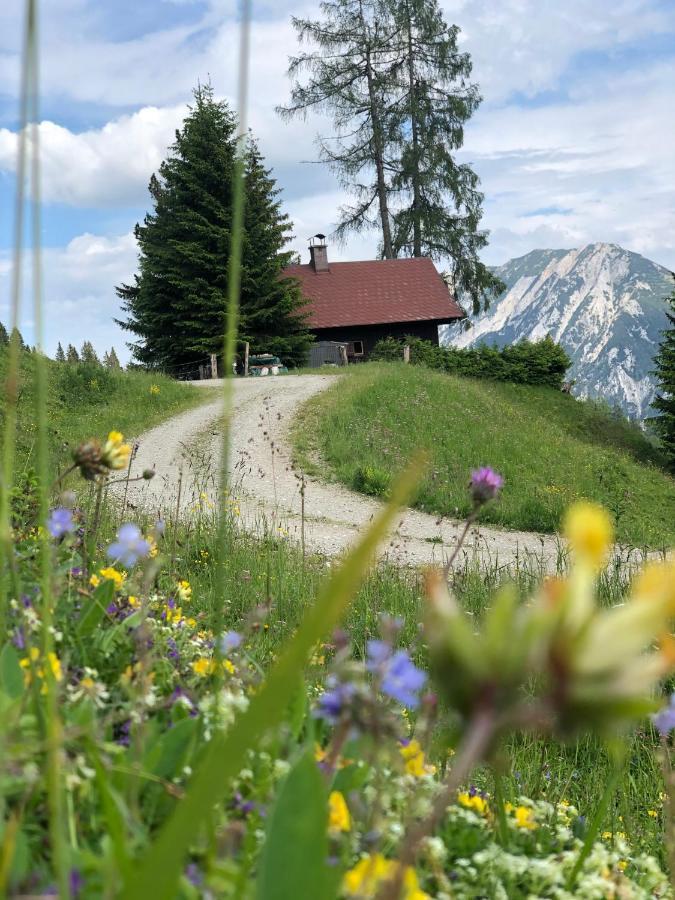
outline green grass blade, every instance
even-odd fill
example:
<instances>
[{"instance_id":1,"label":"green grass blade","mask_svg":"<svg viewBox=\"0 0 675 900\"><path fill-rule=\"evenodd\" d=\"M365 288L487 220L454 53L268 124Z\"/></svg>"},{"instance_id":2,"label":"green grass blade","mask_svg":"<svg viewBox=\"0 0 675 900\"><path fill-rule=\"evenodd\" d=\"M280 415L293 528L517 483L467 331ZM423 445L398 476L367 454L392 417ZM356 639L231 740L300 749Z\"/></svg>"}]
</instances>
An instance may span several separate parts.
<instances>
[{"instance_id":1,"label":"green grass blade","mask_svg":"<svg viewBox=\"0 0 675 900\"><path fill-rule=\"evenodd\" d=\"M289 642L261 689L227 734L218 734L209 744L184 798L176 807L154 843L135 869L122 894L124 900L145 900L148 896L172 897L184 864L185 856L195 836L196 823L204 822L213 805L223 798L230 781L243 766L247 751L256 745L262 735L281 721L297 687L299 678L316 643L336 626L356 593L363 577L372 562L378 545L394 522L399 508L407 502L419 480L421 467L419 457L394 485L390 502L385 506L339 568L334 571L315 603L307 612L296 634Z\"/></svg>"},{"instance_id":2,"label":"green grass blade","mask_svg":"<svg viewBox=\"0 0 675 900\"><path fill-rule=\"evenodd\" d=\"M281 787L269 821L259 873L257 889L257 900L285 900L292 897L311 897L315 900L323 900L331 895L327 865L327 789L319 769L312 755L306 753L291 770Z\"/></svg>"},{"instance_id":3,"label":"green grass blade","mask_svg":"<svg viewBox=\"0 0 675 900\"><path fill-rule=\"evenodd\" d=\"M6 382L3 439L2 480L0 487L0 544L2 548L2 558L0 572L0 642L6 638L6 626L8 587L10 582L15 596L19 595L18 577L14 560L13 537L11 523L11 500L10 493L13 486L16 443L17 409L19 392L19 360L20 356L19 333L22 283L22 256L24 232L25 192L27 149L27 128L29 104L30 61L29 46L30 40L29 9L27 5L22 60L15 203L11 295L11 331Z\"/></svg>"},{"instance_id":4,"label":"green grass blade","mask_svg":"<svg viewBox=\"0 0 675 900\"><path fill-rule=\"evenodd\" d=\"M31 185L32 269L33 310L36 353L35 366L35 410L37 427L36 456L40 534L41 639L43 659L47 659L53 648L53 633L52 547L46 526L50 499L50 471L47 428L47 369L44 351L41 242L41 201L39 123L39 75L38 0L27 0L27 23L26 52L28 56L28 85L31 149L30 181ZM47 673L45 680L45 704L46 776L49 816L49 829L53 868L61 898L70 897L68 848L65 838L66 834L63 789L61 775L62 729L58 709L57 684L49 666L45 666Z\"/></svg>"}]
</instances>

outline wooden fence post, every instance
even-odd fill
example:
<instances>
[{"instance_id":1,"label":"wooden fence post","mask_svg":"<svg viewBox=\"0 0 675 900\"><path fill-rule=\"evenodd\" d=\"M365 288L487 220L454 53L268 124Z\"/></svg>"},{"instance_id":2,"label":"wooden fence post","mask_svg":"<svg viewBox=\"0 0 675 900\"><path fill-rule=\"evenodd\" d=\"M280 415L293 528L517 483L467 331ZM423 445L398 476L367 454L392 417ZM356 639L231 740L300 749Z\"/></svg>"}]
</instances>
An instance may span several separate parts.
<instances>
[{"instance_id":1,"label":"wooden fence post","mask_svg":"<svg viewBox=\"0 0 675 900\"><path fill-rule=\"evenodd\" d=\"M406 344L403 348L403 360L406 364L410 362L410 346Z\"/></svg>"},{"instance_id":2,"label":"wooden fence post","mask_svg":"<svg viewBox=\"0 0 675 900\"><path fill-rule=\"evenodd\" d=\"M217 359L216 354L211 354L210 358L211 378L215 380L218 376L217 367Z\"/></svg>"},{"instance_id":3,"label":"wooden fence post","mask_svg":"<svg viewBox=\"0 0 675 900\"><path fill-rule=\"evenodd\" d=\"M249 364L249 342L245 342L244 347L244 377L248 376Z\"/></svg>"}]
</instances>

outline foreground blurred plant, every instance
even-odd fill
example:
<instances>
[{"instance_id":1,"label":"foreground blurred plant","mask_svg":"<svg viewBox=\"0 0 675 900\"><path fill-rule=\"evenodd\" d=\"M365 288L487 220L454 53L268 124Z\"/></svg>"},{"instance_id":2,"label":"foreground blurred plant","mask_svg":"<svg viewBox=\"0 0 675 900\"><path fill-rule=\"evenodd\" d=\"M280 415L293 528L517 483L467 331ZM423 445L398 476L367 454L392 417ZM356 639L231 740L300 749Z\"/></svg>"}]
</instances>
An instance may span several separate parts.
<instances>
[{"instance_id":1,"label":"foreground blurred plant","mask_svg":"<svg viewBox=\"0 0 675 900\"><path fill-rule=\"evenodd\" d=\"M413 863L424 839L437 827L454 795L478 762L489 760L501 737L516 730L550 731L563 738L592 730L609 739L624 732L628 725L658 708L652 693L661 680L675 669L675 647L669 630L675 613L675 561L651 562L635 577L627 603L606 610L597 606L595 585L611 549L613 534L610 518L601 507L581 502L568 510L563 527L574 559L569 577L548 579L528 602L520 603L514 589L507 587L498 592L479 629L458 605L440 572L428 572L426 586L428 603L425 627L435 685L450 707L461 719L462 740L452 767L427 819L411 824L400 851L401 868L382 895L397 897L403 888L403 870Z\"/></svg>"}]
</instances>

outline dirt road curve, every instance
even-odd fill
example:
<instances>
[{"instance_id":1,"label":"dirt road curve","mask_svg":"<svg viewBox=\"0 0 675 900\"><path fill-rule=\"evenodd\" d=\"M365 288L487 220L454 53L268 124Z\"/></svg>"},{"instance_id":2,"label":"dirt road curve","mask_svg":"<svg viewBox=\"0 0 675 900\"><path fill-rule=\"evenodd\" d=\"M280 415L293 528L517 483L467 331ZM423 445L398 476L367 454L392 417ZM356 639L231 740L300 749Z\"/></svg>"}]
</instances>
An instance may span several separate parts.
<instances>
[{"instance_id":1,"label":"dirt road curve","mask_svg":"<svg viewBox=\"0 0 675 900\"><path fill-rule=\"evenodd\" d=\"M231 464L234 497L229 501L245 528L262 533L268 530L301 541L301 498L299 474L292 469L290 450L286 438L293 416L302 403L334 382L334 376L305 375L235 380L235 408ZM180 509L185 515L200 505L213 510L217 497L216 489L220 442L219 419L221 405L219 401L206 404L182 414L140 436L131 474L139 474L145 468L156 468L157 475L152 481L129 486L129 501L166 517L175 513L179 482L181 491ZM307 547L327 555L337 555L353 542L360 529L370 521L380 503L335 484L328 484L307 478L305 494L305 538ZM452 551L462 524L408 509L404 514L383 553L396 564L413 565L444 561ZM477 555L483 563L509 564L525 556L535 557L549 569L557 556L558 544L552 536L481 528L471 535L459 557Z\"/></svg>"}]
</instances>

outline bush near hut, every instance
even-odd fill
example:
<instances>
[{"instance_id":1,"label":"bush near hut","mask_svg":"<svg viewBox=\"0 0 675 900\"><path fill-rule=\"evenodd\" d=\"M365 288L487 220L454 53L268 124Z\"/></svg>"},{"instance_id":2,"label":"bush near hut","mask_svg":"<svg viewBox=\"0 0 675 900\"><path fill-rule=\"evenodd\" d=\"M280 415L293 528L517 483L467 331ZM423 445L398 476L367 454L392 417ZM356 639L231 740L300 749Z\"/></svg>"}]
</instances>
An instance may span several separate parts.
<instances>
[{"instance_id":1,"label":"bush near hut","mask_svg":"<svg viewBox=\"0 0 675 900\"><path fill-rule=\"evenodd\" d=\"M410 348L410 363L456 375L522 384L540 385L562 390L565 374L571 365L571 361L563 348L548 337L536 342L524 340L503 348L483 345L473 348L442 347L414 337L404 339L386 338L376 344L371 355L371 360L399 361L403 359L403 347L407 344Z\"/></svg>"}]
</instances>

